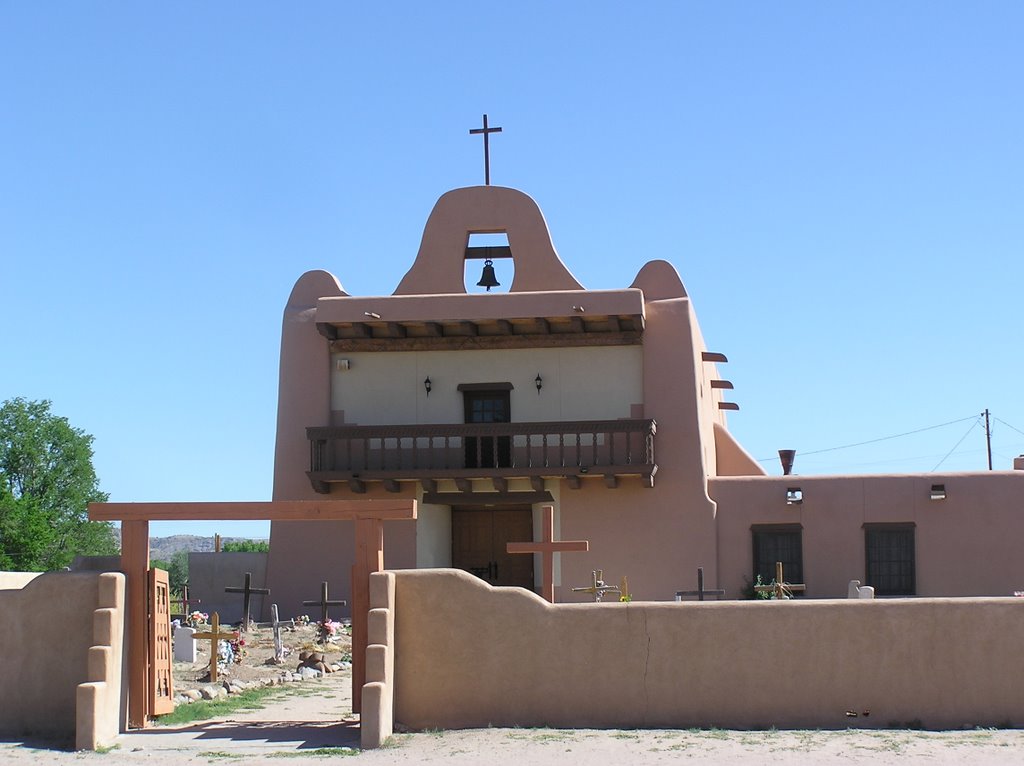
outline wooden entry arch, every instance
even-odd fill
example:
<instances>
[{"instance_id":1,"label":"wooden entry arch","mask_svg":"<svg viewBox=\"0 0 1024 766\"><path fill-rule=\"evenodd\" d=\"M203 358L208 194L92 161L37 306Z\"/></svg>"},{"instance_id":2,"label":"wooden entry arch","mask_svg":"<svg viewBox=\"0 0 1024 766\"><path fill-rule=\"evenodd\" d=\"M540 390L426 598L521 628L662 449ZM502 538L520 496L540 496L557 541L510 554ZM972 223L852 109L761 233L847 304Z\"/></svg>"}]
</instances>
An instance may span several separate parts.
<instances>
[{"instance_id":1,"label":"wooden entry arch","mask_svg":"<svg viewBox=\"0 0 1024 766\"><path fill-rule=\"evenodd\" d=\"M178 503L89 503L89 519L95 521L121 521L121 567L126 577L126 601L128 621L129 726L144 729L151 714L147 690L146 656L147 644L147 574L149 567L149 521L223 521L246 520L293 521L355 521L355 553L352 586L352 616L353 712L360 712L361 691L365 677L365 657L367 642L367 614L369 603L369 574L383 570L383 521L415 519L418 514L416 500L371 500Z\"/></svg>"}]
</instances>

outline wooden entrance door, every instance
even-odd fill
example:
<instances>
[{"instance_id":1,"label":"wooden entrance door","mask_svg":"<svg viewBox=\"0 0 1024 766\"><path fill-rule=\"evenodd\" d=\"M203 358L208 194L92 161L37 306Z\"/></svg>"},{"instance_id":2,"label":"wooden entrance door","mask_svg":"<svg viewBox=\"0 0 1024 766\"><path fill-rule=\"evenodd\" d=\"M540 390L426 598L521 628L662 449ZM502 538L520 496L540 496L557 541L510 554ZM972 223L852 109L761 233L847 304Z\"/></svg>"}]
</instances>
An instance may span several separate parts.
<instances>
[{"instance_id":1,"label":"wooden entrance door","mask_svg":"<svg viewBox=\"0 0 1024 766\"><path fill-rule=\"evenodd\" d=\"M497 508L452 508L452 566L467 571L496 586L518 586L533 590L534 586L533 556L506 553L507 542L533 541L532 511L529 507Z\"/></svg>"}]
</instances>

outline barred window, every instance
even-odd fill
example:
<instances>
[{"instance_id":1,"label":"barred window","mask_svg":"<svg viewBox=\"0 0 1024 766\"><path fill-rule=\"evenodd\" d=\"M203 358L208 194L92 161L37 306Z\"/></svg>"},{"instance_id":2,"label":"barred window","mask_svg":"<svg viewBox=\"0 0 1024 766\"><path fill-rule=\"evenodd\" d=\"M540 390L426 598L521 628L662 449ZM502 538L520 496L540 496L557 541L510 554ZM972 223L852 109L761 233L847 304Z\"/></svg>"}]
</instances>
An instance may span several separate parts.
<instances>
[{"instance_id":1,"label":"barred window","mask_svg":"<svg viewBox=\"0 0 1024 766\"><path fill-rule=\"evenodd\" d=\"M865 535L866 568L865 584L874 587L876 595L883 596L916 595L915 570L915 549L914 526L911 522L907 524L872 524L864 526Z\"/></svg>"},{"instance_id":2,"label":"barred window","mask_svg":"<svg viewBox=\"0 0 1024 766\"><path fill-rule=\"evenodd\" d=\"M782 562L784 581L791 583L803 583L802 554L802 526L798 524L786 524L782 525L755 525L751 527L753 539L753 582L759 574L764 584L770 583L775 579L776 569L776 562Z\"/></svg>"}]
</instances>

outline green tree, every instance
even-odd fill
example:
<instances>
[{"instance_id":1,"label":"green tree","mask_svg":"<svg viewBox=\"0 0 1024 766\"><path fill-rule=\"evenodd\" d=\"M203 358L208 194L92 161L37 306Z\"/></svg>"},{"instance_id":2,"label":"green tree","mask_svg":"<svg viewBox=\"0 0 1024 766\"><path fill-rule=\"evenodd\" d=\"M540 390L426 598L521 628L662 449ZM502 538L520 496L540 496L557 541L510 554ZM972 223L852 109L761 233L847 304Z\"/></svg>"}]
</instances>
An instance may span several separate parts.
<instances>
[{"instance_id":1,"label":"green tree","mask_svg":"<svg viewBox=\"0 0 1024 766\"><path fill-rule=\"evenodd\" d=\"M269 542L262 540L241 540L239 541L225 542L222 547L222 552L269 552Z\"/></svg>"},{"instance_id":2,"label":"green tree","mask_svg":"<svg viewBox=\"0 0 1024 766\"><path fill-rule=\"evenodd\" d=\"M188 551L182 550L172 553L171 560L152 559L150 567L162 569L168 572L169 585L171 593L174 598L181 598L188 580Z\"/></svg>"},{"instance_id":3,"label":"green tree","mask_svg":"<svg viewBox=\"0 0 1024 766\"><path fill-rule=\"evenodd\" d=\"M108 555L117 553L118 548L113 527L110 523L90 522L87 516L87 503L106 501L108 496L100 490L92 463L92 436L71 426L67 419L51 414L49 401L29 401L22 398L6 400L0 407L0 569L28 571L46 571L68 566L76 555Z\"/></svg>"}]
</instances>

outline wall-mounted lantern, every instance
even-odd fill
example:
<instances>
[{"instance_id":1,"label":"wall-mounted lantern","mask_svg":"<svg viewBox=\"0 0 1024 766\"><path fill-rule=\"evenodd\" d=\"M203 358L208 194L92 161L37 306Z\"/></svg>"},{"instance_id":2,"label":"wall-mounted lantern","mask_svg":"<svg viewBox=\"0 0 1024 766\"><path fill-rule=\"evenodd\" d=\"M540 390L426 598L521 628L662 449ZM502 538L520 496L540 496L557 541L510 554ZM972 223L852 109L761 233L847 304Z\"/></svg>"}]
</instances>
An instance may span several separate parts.
<instances>
[{"instance_id":1,"label":"wall-mounted lantern","mask_svg":"<svg viewBox=\"0 0 1024 766\"><path fill-rule=\"evenodd\" d=\"M539 395L543 385L543 381L541 375L538 373L535 379L535 384L537 391L538 395Z\"/></svg>"},{"instance_id":2,"label":"wall-mounted lantern","mask_svg":"<svg viewBox=\"0 0 1024 766\"><path fill-rule=\"evenodd\" d=\"M930 499L934 501L937 500L943 500L947 498L945 484L931 484Z\"/></svg>"},{"instance_id":3,"label":"wall-mounted lantern","mask_svg":"<svg viewBox=\"0 0 1024 766\"><path fill-rule=\"evenodd\" d=\"M802 504L803 499L802 490L800 487L788 487L786 491L786 501L787 505L797 505Z\"/></svg>"},{"instance_id":4,"label":"wall-mounted lantern","mask_svg":"<svg viewBox=\"0 0 1024 766\"><path fill-rule=\"evenodd\" d=\"M429 376L424 380L423 384L426 394L429 398L432 388L432 383Z\"/></svg>"}]
</instances>

